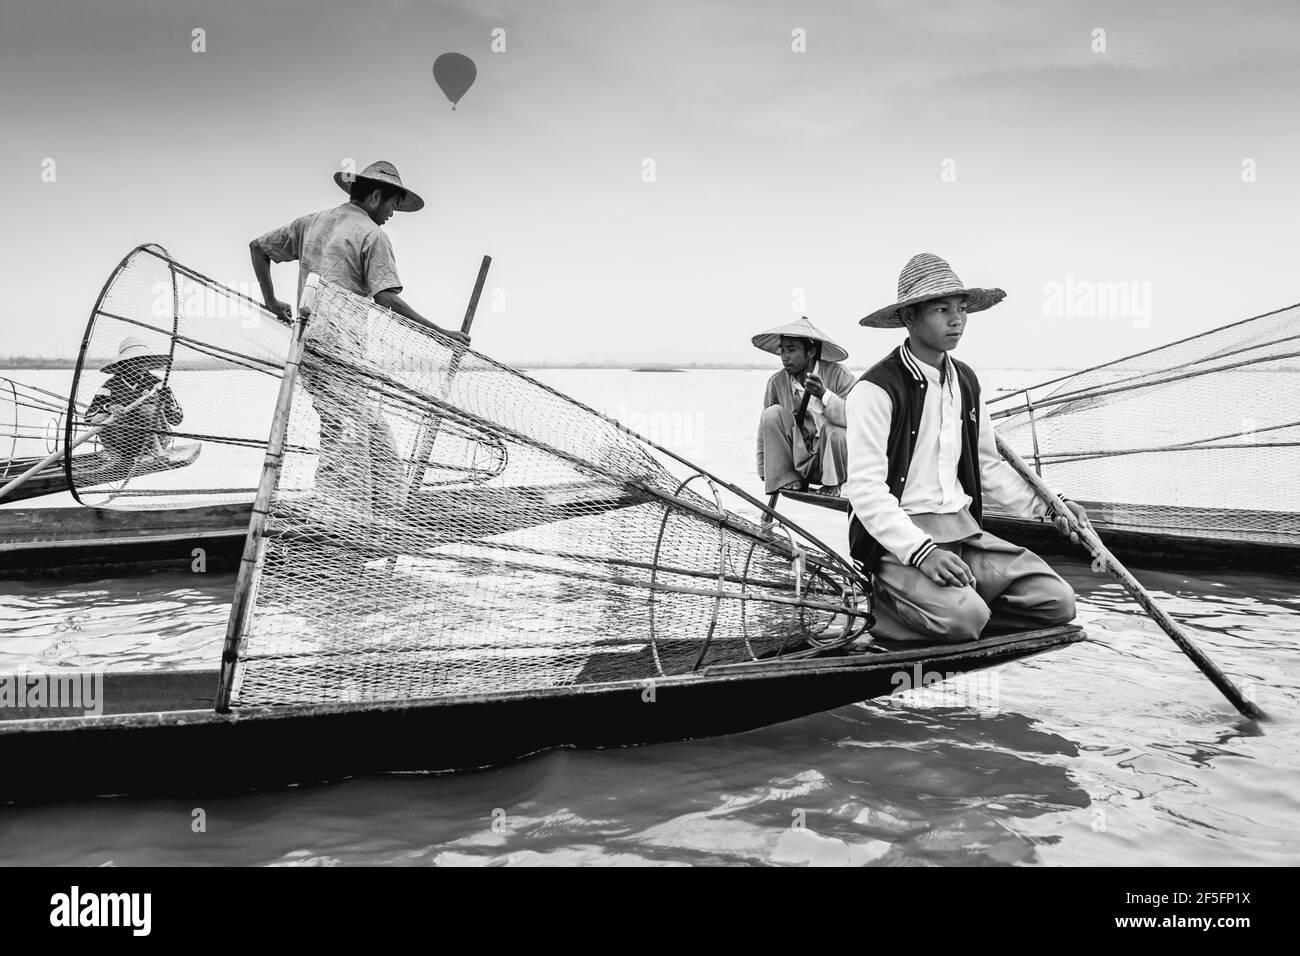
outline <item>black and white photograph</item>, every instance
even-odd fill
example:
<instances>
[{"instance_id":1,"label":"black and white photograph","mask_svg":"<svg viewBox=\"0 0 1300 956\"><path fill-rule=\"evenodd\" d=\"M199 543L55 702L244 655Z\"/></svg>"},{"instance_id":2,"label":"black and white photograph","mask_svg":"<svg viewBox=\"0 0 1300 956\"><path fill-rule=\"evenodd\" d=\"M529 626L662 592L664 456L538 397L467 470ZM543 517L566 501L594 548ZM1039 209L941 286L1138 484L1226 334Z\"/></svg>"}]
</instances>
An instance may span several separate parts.
<instances>
[{"instance_id":1,"label":"black and white photograph","mask_svg":"<svg viewBox=\"0 0 1300 956\"><path fill-rule=\"evenodd\" d=\"M271 868L291 891L301 867L779 867L1042 868L1109 881L1087 914L1113 938L1171 926L1241 945L1259 902L1240 880L1179 878L1199 868L1232 868L1238 878L1300 863L1300 11L1295 0L1040 0L370 0L6 0L0 12L0 288L0 869L41 868L54 887L24 920L145 937L167 908L147 894L113 896L111 874L173 868L183 882L225 867ZM866 892L928 892L921 874L862 884ZM1003 907L997 885L962 890Z\"/></svg>"}]
</instances>

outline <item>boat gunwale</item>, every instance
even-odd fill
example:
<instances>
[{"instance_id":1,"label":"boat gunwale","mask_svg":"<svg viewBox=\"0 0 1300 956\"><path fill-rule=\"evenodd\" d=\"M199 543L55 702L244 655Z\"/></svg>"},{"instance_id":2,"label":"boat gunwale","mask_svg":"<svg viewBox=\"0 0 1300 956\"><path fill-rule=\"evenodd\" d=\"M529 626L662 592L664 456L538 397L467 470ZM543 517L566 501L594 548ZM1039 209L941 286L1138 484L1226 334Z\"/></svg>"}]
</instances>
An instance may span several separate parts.
<instances>
[{"instance_id":1,"label":"boat gunwale","mask_svg":"<svg viewBox=\"0 0 1300 956\"><path fill-rule=\"evenodd\" d=\"M271 705L259 705L220 713L211 707L88 716L54 716L0 720L0 735L224 724L233 726L280 720L390 712L412 712L467 705L490 705L553 698L611 695L634 691L641 694L648 686L664 690L758 680L786 675L806 677L885 669L917 663L941 665L945 660L993 658L1010 648L1018 650L1015 660L1089 639L1081 625L1069 624L951 644L924 644L913 648L786 661L755 661L705 667L696 673L528 689L401 700ZM115 672L118 677L211 674L215 693L217 670L199 670Z\"/></svg>"}]
</instances>

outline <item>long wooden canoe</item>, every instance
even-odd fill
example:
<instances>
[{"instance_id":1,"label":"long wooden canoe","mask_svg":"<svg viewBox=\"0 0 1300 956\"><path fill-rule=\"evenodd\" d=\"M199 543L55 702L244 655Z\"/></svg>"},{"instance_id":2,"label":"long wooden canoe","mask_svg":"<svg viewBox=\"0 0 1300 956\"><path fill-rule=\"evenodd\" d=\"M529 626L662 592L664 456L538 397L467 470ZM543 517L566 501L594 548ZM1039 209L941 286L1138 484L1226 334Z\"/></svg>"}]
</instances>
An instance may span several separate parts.
<instances>
[{"instance_id":1,"label":"long wooden canoe","mask_svg":"<svg viewBox=\"0 0 1300 956\"><path fill-rule=\"evenodd\" d=\"M113 794L222 793L321 782L368 774L451 771L489 766L555 747L601 748L658 743L737 733L882 696L941 679L1017 660L1085 639L1078 626L1064 626L952 645L892 645L800 660L763 661L706 668L693 675L665 677L654 682L624 681L413 701L246 708L220 715L213 708L217 671L107 673L103 679L103 715L83 717L77 710L0 710L0 802L34 802Z\"/></svg>"},{"instance_id":2,"label":"long wooden canoe","mask_svg":"<svg viewBox=\"0 0 1300 956\"><path fill-rule=\"evenodd\" d=\"M207 573L237 569L249 525L251 502L204 507L155 510L124 510L81 507L61 508L0 508L0 578L97 577L194 569L198 560ZM496 506L484 509L494 517L491 532L500 533L515 529L522 521L551 520L623 507L640 500L589 484L577 483L547 487L502 489ZM448 491L425 491L412 506L436 512L446 507ZM475 502L492 505L491 493L480 489Z\"/></svg>"},{"instance_id":3,"label":"long wooden canoe","mask_svg":"<svg viewBox=\"0 0 1300 956\"><path fill-rule=\"evenodd\" d=\"M1300 541L1293 545L1250 540L1237 537L1213 537L1141 530L1133 527L1123 513L1122 507L1107 503L1081 500L1110 549L1120 559L1144 567L1163 569L1253 570L1282 575L1300 575ZM982 526L992 533L1042 554L1080 557L1084 553L1056 531L1053 525L1039 521L986 513ZM792 491L781 494L790 500L847 513L848 501L842 497ZM1248 526L1251 515L1243 512L1242 523Z\"/></svg>"},{"instance_id":4,"label":"long wooden canoe","mask_svg":"<svg viewBox=\"0 0 1300 956\"><path fill-rule=\"evenodd\" d=\"M167 570L189 570L200 557L205 571L233 570L238 564L249 522L250 503L210 507L148 511L128 511L82 507L0 509L0 578L111 576Z\"/></svg>"}]
</instances>

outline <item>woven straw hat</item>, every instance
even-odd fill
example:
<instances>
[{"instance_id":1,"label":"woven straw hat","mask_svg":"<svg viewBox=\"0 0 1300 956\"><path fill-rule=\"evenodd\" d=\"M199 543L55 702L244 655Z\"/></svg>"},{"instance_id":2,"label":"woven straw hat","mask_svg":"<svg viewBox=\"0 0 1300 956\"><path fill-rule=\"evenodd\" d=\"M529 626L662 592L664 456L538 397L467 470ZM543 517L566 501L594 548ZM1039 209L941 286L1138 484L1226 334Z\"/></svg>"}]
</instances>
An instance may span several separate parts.
<instances>
[{"instance_id":1,"label":"woven straw hat","mask_svg":"<svg viewBox=\"0 0 1300 956\"><path fill-rule=\"evenodd\" d=\"M895 304L875 311L860 320L860 325L876 328L894 328L904 326L898 312L901 308L952 295L968 296L967 311L972 313L987 309L1003 300L1006 294L1003 290L965 287L946 260L929 253L920 253L911 258L900 273L898 284L898 300Z\"/></svg>"},{"instance_id":2,"label":"woven straw hat","mask_svg":"<svg viewBox=\"0 0 1300 956\"><path fill-rule=\"evenodd\" d=\"M334 181L346 192L350 192L352 183L357 179L362 179L397 186L404 190L404 195L396 207L396 211L411 212L419 211L425 204L422 198L403 184L396 168L392 163L385 161L377 161L367 166L359 173L345 172L341 171L334 174Z\"/></svg>"},{"instance_id":3,"label":"woven straw hat","mask_svg":"<svg viewBox=\"0 0 1300 956\"><path fill-rule=\"evenodd\" d=\"M128 366L141 370L165 366L170 362L170 357L165 353L154 352L140 337L127 336L120 343L118 356L114 361L103 366L101 371L106 374L115 374Z\"/></svg>"},{"instance_id":4,"label":"woven straw hat","mask_svg":"<svg viewBox=\"0 0 1300 956\"><path fill-rule=\"evenodd\" d=\"M800 320L754 335L751 341L757 348L770 353L779 354L781 336L794 337L814 340L822 343L821 359L832 362L842 362L848 359L848 353L819 330L804 316Z\"/></svg>"}]
</instances>

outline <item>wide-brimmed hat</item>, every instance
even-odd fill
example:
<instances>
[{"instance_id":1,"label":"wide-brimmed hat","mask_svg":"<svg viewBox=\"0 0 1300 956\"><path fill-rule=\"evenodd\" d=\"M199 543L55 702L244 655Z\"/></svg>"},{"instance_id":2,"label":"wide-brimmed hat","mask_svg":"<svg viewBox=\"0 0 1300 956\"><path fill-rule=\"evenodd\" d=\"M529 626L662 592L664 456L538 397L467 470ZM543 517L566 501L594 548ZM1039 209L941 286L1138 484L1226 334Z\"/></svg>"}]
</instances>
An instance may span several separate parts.
<instances>
[{"instance_id":1,"label":"wide-brimmed hat","mask_svg":"<svg viewBox=\"0 0 1300 956\"><path fill-rule=\"evenodd\" d=\"M848 359L848 353L818 329L804 316L800 320L754 335L751 341L757 348L770 353L779 354L781 337L795 337L822 342L821 359L832 362L842 362Z\"/></svg>"},{"instance_id":2,"label":"wide-brimmed hat","mask_svg":"<svg viewBox=\"0 0 1300 956\"><path fill-rule=\"evenodd\" d=\"M168 365L171 360L169 354L153 351L143 339L128 335L120 343L118 356L114 361L103 366L101 371L107 374L115 374L129 365L134 368L144 370Z\"/></svg>"},{"instance_id":3,"label":"wide-brimmed hat","mask_svg":"<svg viewBox=\"0 0 1300 956\"><path fill-rule=\"evenodd\" d=\"M358 179L398 186L404 191L404 195L396 207L396 211L411 212L419 211L425 204L422 198L403 184L396 168L392 163L385 161L377 161L367 166L359 173L341 171L334 174L334 181L346 192L350 193L352 183Z\"/></svg>"},{"instance_id":4,"label":"wide-brimmed hat","mask_svg":"<svg viewBox=\"0 0 1300 956\"><path fill-rule=\"evenodd\" d=\"M971 287L965 287L946 260L929 253L921 253L912 257L902 269L898 282L898 302L876 311L859 320L861 325L876 328L894 328L904 326L899 314L899 309L938 298L956 295L968 296L967 312L975 312L987 309L1003 300L1007 294L1002 290Z\"/></svg>"}]
</instances>

